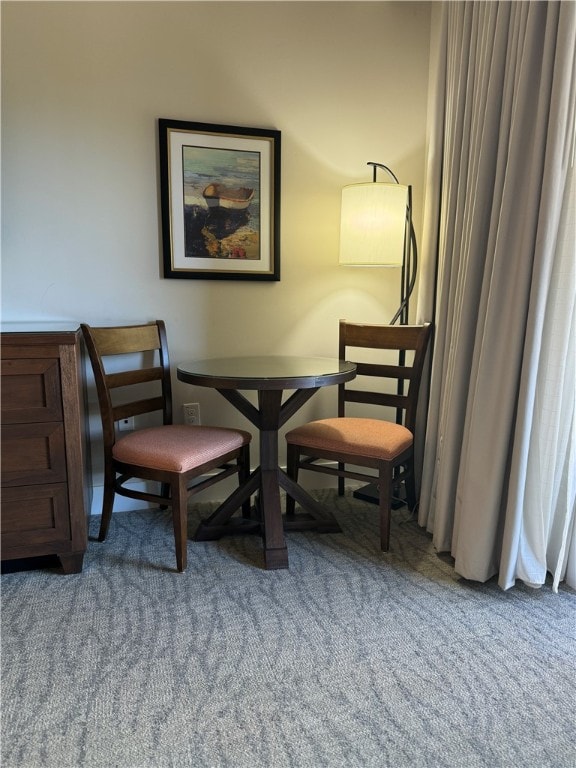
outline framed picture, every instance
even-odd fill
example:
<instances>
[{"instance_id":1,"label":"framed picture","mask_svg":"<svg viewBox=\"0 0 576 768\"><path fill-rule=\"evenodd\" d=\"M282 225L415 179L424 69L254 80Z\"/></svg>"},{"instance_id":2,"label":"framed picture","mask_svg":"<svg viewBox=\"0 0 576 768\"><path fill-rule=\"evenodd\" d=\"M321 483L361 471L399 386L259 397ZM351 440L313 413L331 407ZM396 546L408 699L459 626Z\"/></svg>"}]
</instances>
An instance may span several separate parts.
<instances>
[{"instance_id":1,"label":"framed picture","mask_svg":"<svg viewBox=\"0 0 576 768\"><path fill-rule=\"evenodd\" d=\"M279 230L280 210L280 131L159 119L159 132L162 234L165 278L256 280L280 280Z\"/></svg>"}]
</instances>

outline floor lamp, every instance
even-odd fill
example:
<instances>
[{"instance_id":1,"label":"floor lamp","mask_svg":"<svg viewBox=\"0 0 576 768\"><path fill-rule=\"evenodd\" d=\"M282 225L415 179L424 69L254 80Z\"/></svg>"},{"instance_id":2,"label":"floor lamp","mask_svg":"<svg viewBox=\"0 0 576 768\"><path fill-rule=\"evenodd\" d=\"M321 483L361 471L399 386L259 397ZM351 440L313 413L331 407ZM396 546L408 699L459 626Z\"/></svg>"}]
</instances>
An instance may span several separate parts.
<instances>
[{"instance_id":1,"label":"floor lamp","mask_svg":"<svg viewBox=\"0 0 576 768\"><path fill-rule=\"evenodd\" d=\"M408 324L410 297L415 284L417 268L417 246L412 220L412 187L400 184L395 174L384 164L369 162L373 169L373 182L352 184L344 187L342 192L339 264L343 266L380 267L392 267L401 268L400 292L400 304L390 323ZM354 496L378 504L378 489L374 483L354 491ZM392 182L377 182L377 169L385 171L392 178ZM405 354L402 350L399 354L399 364L404 365ZM396 420L400 422L402 412L398 410ZM401 501L393 506L403 506ZM402 383L398 393L402 394Z\"/></svg>"}]
</instances>

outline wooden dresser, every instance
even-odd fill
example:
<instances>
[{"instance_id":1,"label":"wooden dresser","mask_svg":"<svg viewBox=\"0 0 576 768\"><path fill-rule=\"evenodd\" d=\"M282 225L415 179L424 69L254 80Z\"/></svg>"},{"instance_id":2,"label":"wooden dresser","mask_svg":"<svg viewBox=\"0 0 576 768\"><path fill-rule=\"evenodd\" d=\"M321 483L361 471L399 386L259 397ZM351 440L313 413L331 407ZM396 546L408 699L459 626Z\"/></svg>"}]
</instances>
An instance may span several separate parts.
<instances>
[{"instance_id":1,"label":"wooden dresser","mask_svg":"<svg viewBox=\"0 0 576 768\"><path fill-rule=\"evenodd\" d=\"M87 544L88 485L86 481L86 457L81 338L78 325L50 324L4 323L1 327L1 529L0 552L2 561L57 554L65 574L81 572Z\"/></svg>"}]
</instances>

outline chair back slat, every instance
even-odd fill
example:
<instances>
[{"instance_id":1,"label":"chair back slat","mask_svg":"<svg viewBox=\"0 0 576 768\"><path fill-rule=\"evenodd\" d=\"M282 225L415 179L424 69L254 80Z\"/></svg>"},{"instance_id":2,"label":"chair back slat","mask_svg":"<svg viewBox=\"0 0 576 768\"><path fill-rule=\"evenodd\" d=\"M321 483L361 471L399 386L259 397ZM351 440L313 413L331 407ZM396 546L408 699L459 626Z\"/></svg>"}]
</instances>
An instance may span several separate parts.
<instances>
[{"instance_id":1,"label":"chair back slat","mask_svg":"<svg viewBox=\"0 0 576 768\"><path fill-rule=\"evenodd\" d=\"M118 327L96 327L91 329L94 341L99 353L103 357L114 355L128 354L155 350L160 348L159 329L157 323L143 325Z\"/></svg>"},{"instance_id":2,"label":"chair back slat","mask_svg":"<svg viewBox=\"0 0 576 768\"><path fill-rule=\"evenodd\" d=\"M409 398L398 394L370 392L365 390L358 390L346 389L346 402L352 402L386 407L407 409L409 403Z\"/></svg>"},{"instance_id":3,"label":"chair back slat","mask_svg":"<svg viewBox=\"0 0 576 768\"><path fill-rule=\"evenodd\" d=\"M412 366L404 366L384 364L366 363L357 361L357 376L363 375L384 378L389 378L406 380L410 380L414 374Z\"/></svg>"},{"instance_id":4,"label":"chair back slat","mask_svg":"<svg viewBox=\"0 0 576 768\"><path fill-rule=\"evenodd\" d=\"M361 348L391 349L395 350L408 349L416 349L420 340L421 326L406 326L355 324L340 320L340 345Z\"/></svg>"},{"instance_id":5,"label":"chair back slat","mask_svg":"<svg viewBox=\"0 0 576 768\"><path fill-rule=\"evenodd\" d=\"M122 419L158 411L162 411L162 424L172 423L172 397L169 360L164 322L159 320L148 324L119 327L92 327L83 323L82 330L93 370L100 408L103 430L104 451L110 453L116 439L115 423Z\"/></svg>"},{"instance_id":6,"label":"chair back slat","mask_svg":"<svg viewBox=\"0 0 576 768\"><path fill-rule=\"evenodd\" d=\"M396 408L396 421L403 423L409 430L414 431L419 390L425 358L431 334L431 324L408 326L377 325L357 324L341 320L339 328L339 358L357 364L357 377L349 383L339 385L338 398L338 416L345 416L348 403L359 403ZM383 392L373 392L374 384L369 390L361 377L370 377L371 382L378 378L382 383ZM398 356L398 363L390 363L390 351ZM382 362L375 360L381 354Z\"/></svg>"},{"instance_id":7,"label":"chair back slat","mask_svg":"<svg viewBox=\"0 0 576 768\"><path fill-rule=\"evenodd\" d=\"M163 375L163 370L159 367L125 371L115 373L106 374L106 380L107 386L111 389L133 385L131 384L146 383L161 380Z\"/></svg>"}]
</instances>

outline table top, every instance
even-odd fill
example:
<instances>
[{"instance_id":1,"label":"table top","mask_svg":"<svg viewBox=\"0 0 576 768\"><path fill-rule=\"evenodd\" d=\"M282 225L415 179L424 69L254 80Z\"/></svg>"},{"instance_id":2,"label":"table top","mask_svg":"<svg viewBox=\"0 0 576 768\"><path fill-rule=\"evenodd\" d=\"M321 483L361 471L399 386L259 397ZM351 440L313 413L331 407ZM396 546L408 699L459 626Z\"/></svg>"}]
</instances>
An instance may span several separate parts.
<instances>
[{"instance_id":1,"label":"table top","mask_svg":"<svg viewBox=\"0 0 576 768\"><path fill-rule=\"evenodd\" d=\"M356 364L332 358L293 356L244 356L240 357L212 358L180 363L177 367L177 375L178 379L192 384L220 389L306 389L341 383L353 379L356 374Z\"/></svg>"}]
</instances>

